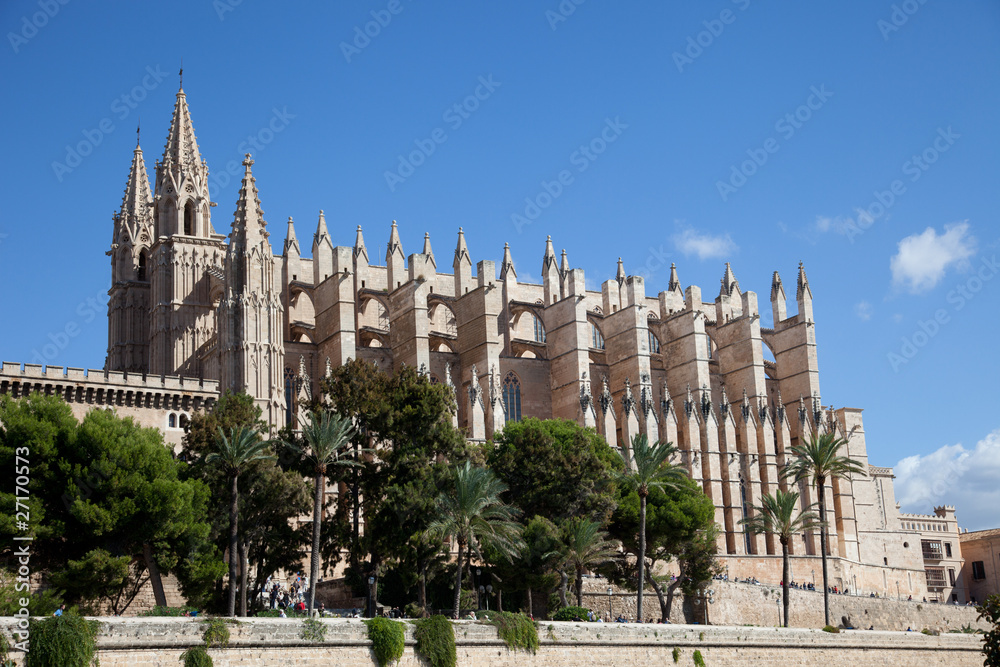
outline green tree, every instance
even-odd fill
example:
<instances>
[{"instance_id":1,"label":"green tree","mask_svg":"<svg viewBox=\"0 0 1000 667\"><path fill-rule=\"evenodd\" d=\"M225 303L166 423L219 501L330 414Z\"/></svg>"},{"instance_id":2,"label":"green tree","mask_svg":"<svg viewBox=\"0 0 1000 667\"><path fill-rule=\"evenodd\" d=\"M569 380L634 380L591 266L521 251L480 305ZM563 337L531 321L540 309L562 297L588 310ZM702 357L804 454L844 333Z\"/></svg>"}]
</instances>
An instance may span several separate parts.
<instances>
[{"instance_id":1,"label":"green tree","mask_svg":"<svg viewBox=\"0 0 1000 667\"><path fill-rule=\"evenodd\" d=\"M559 528L549 519L536 515L526 522L521 534L524 546L512 560L508 561L487 552L487 560L492 563L492 570L501 582L504 592L524 592L528 615L535 616L534 593L540 593L545 601L560 582L560 576L556 572L563 547Z\"/></svg>"},{"instance_id":2,"label":"green tree","mask_svg":"<svg viewBox=\"0 0 1000 667\"><path fill-rule=\"evenodd\" d=\"M774 495L766 494L762 499L762 505L753 509L753 514L739 522L750 532L755 534L770 533L777 536L781 545L783 562L782 586L783 594L783 624L787 629L789 622L789 591L790 577L788 553L789 544L794 535L821 527L821 524L816 514L811 511L811 506L799 512L796 508L800 494L794 492L786 492L778 489Z\"/></svg>"},{"instance_id":3,"label":"green tree","mask_svg":"<svg viewBox=\"0 0 1000 667\"><path fill-rule=\"evenodd\" d=\"M92 410L78 425L61 398L35 395L20 399L0 398L0 458L13 470L16 455L30 460L31 529L35 538L31 558L36 572L47 572L55 585L65 589L67 603L96 603L116 613L125 612L142 586L152 578L155 591L158 575L174 572L185 588L191 583L196 559L192 558L206 543L210 526L205 520L209 499L208 488L200 482L179 479L180 464L174 460L158 429L140 427L130 418L119 418L110 410ZM10 495L3 500L10 503L10 516L14 517L14 499Z\"/></svg>"},{"instance_id":4,"label":"green tree","mask_svg":"<svg viewBox=\"0 0 1000 667\"><path fill-rule=\"evenodd\" d=\"M825 624L830 626L828 570L826 506L825 485L830 480L847 478L850 474L866 475L861 463L839 454L840 449L849 443L832 432L820 434L813 432L806 441L791 448L792 459L782 472L783 478L790 478L797 482L801 480L807 480L815 487L818 499L819 519L822 525L820 532Z\"/></svg>"},{"instance_id":5,"label":"green tree","mask_svg":"<svg viewBox=\"0 0 1000 667\"><path fill-rule=\"evenodd\" d=\"M443 539L455 539L458 547L456 576L454 594L454 614L457 619L460 612L460 601L463 563L466 547L483 559L481 546L490 550L509 560L525 547L520 535L521 527L515 520L518 514L517 509L502 502L500 496L507 488L490 470L473 466L467 461L464 465L456 467L454 474L454 486L451 491L440 495L437 504L437 510L426 532L429 537Z\"/></svg>"},{"instance_id":6,"label":"green tree","mask_svg":"<svg viewBox=\"0 0 1000 667\"><path fill-rule=\"evenodd\" d=\"M215 449L206 458L207 464L216 464L229 475L231 492L229 516L230 523L229 538L229 589L227 607L227 615L232 617L236 616L237 565L239 550L238 528L239 510L239 476L252 462L273 458L268 452L270 444L262 439L260 434L256 429L239 426L231 429L228 435L220 428L215 443Z\"/></svg>"},{"instance_id":7,"label":"green tree","mask_svg":"<svg viewBox=\"0 0 1000 667\"><path fill-rule=\"evenodd\" d=\"M640 501L637 591L637 617L640 621L643 617L643 593L645 577L646 537L646 506L650 488L676 487L687 476L681 464L674 464L669 461L677 450L670 442L658 441L651 445L644 433L633 438L630 455L625 462L625 470L619 477L626 486L636 489Z\"/></svg>"},{"instance_id":8,"label":"green tree","mask_svg":"<svg viewBox=\"0 0 1000 667\"><path fill-rule=\"evenodd\" d=\"M561 553L562 567L572 567L575 571L576 605L582 607L583 583L583 574L585 570L593 569L610 560L618 551L618 544L608 539L607 533L601 529L601 524L583 517L566 520L562 528L562 546Z\"/></svg>"},{"instance_id":9,"label":"green tree","mask_svg":"<svg viewBox=\"0 0 1000 667\"><path fill-rule=\"evenodd\" d=\"M428 555L422 536L434 510L440 490L448 486L453 475L449 467L468 459L472 452L462 433L451 424L456 408L454 391L446 385L432 383L430 377L406 365L390 376L368 361L355 359L335 369L322 383L324 396L316 408L334 411L351 419L356 428L349 456L361 465L334 473L332 480L344 484L346 493L340 493L335 514L325 522L323 549L325 562L335 564L345 550L348 558L347 579L359 590L370 576L376 578L376 590L381 576L391 568L403 569L421 561L429 565L435 558ZM419 579L404 571L400 579L415 585ZM365 531L358 529L363 515Z\"/></svg>"},{"instance_id":10,"label":"green tree","mask_svg":"<svg viewBox=\"0 0 1000 667\"><path fill-rule=\"evenodd\" d=\"M980 604L975 607L979 614L977 620L986 620L993 627L984 634L982 652L984 656L984 667L1000 667L1000 595L994 594L989 596Z\"/></svg>"},{"instance_id":11,"label":"green tree","mask_svg":"<svg viewBox=\"0 0 1000 667\"><path fill-rule=\"evenodd\" d=\"M307 513L311 505L311 495L303 477L312 475L312 470L290 450L283 447L273 453L282 455L278 461L260 460L249 464L240 475L239 519L240 539L238 550L240 565L240 615L247 614L246 594L248 590L260 590L267 578L277 572L297 570L301 564L300 546L308 541L304 527L298 528L295 519ZM210 412L194 414L187 428L181 458L188 462L184 474L189 478L201 480L209 486L215 507L222 507L230 494L231 482L227 473L219 466L206 463L206 458L213 450L220 427L227 433L237 426L252 426L263 432L268 426L260 419L261 411L249 394L226 391ZM227 568L221 555L228 549L229 516L226 511L210 513L209 518L212 522L211 542L196 555L200 564L198 593L184 591L191 604L223 611L225 607L223 586ZM254 581L252 585L245 583L253 562ZM282 433L287 440L292 438L290 430ZM259 603L254 597L255 610Z\"/></svg>"},{"instance_id":12,"label":"green tree","mask_svg":"<svg viewBox=\"0 0 1000 667\"><path fill-rule=\"evenodd\" d=\"M519 422L508 423L500 433L494 435L494 447L488 456L488 466L508 487L507 500L521 509L524 517L544 516L558 523L571 517L583 516L604 523L614 507L613 471L622 467L621 459L593 429L586 429L569 420L541 420L529 418Z\"/></svg>"},{"instance_id":13,"label":"green tree","mask_svg":"<svg viewBox=\"0 0 1000 667\"><path fill-rule=\"evenodd\" d=\"M361 465L356 461L343 458L344 450L354 432L350 419L330 412L312 412L302 430L302 439L305 445L286 441L285 445L308 460L313 465L314 481L314 493L310 577L309 608L310 616L314 608L316 584L319 574L321 523L323 511L323 501L328 470L340 466L356 466Z\"/></svg>"},{"instance_id":14,"label":"green tree","mask_svg":"<svg viewBox=\"0 0 1000 667\"><path fill-rule=\"evenodd\" d=\"M692 581L698 584L712 576L704 576L705 567L699 564L702 555L699 550L704 546L701 537L714 526L715 508L698 483L688 478L683 478L677 485L660 488L651 488L646 499L646 580L653 588L660 604L661 620L666 622L669 618L675 592L685 582ZM635 558L619 557L599 570L610 580L631 590L637 586L640 518L640 499L637 488L620 488L614 512L608 526L609 534L621 542L626 553ZM681 575L671 581L662 579L652 574L658 564L672 561L678 564ZM715 553L713 544L708 557Z\"/></svg>"}]
</instances>

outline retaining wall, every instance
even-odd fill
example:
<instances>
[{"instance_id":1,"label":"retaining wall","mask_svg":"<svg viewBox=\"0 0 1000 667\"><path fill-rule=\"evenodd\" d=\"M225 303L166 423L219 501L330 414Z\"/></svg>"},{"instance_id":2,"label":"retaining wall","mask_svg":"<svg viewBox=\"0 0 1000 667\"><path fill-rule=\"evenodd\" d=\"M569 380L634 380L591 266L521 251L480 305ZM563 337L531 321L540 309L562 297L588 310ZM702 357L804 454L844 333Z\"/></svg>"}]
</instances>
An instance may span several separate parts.
<instances>
[{"instance_id":1,"label":"retaining wall","mask_svg":"<svg viewBox=\"0 0 1000 667\"><path fill-rule=\"evenodd\" d=\"M973 667L982 664L978 635L950 634L935 636L902 632L854 631L831 634L816 630L742 627L543 622L539 625L540 647L536 655L511 650L499 639L493 626L471 621L459 621L454 624L459 665L483 667L568 667L586 664L625 666L652 664L674 664L672 653L676 647L680 652L679 665L693 665L693 651L700 651L707 666L784 665L831 667L863 667L868 665ZM216 667L245 666L272 667L326 665L369 667L375 664L363 621L350 619L325 619L326 640L319 644L301 639L303 623L300 619L246 619L231 628L230 647L211 651ZM198 619L133 618L103 618L98 654L102 667L175 667L184 648L200 644L204 626ZM413 627L407 623L405 654L399 665L417 667L425 664L414 654ZM12 618L0 620L0 628L10 634ZM14 655L18 665L23 665L23 653Z\"/></svg>"}]
</instances>

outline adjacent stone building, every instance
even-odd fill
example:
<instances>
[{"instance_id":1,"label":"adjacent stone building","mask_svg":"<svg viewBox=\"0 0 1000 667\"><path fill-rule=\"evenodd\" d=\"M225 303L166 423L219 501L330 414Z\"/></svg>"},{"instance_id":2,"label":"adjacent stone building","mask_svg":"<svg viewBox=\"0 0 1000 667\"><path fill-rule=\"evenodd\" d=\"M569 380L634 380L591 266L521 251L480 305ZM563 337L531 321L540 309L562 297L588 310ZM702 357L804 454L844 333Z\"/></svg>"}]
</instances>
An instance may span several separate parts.
<instances>
[{"instance_id":1,"label":"adjacent stone building","mask_svg":"<svg viewBox=\"0 0 1000 667\"><path fill-rule=\"evenodd\" d=\"M229 236L216 232L208 189L208 167L200 154L185 93L180 89L151 190L140 146L134 152L122 204L113 221L107 369L88 373L4 363L0 391L60 393L82 409L108 405L163 429L176 445L176 430L191 411L210 407L221 389L244 390L252 394L273 427L297 422L300 404L328 369L359 357L390 371L406 364L455 389L458 406L456 422L472 440L485 440L507 423L529 417L568 419L595 429L614 447L626 447L638 433L678 444L684 466L715 504L722 554L732 577L780 581L781 549L772 536L748 535L739 524L766 493L789 486L780 476L792 447L811 432L834 432L848 441L847 454L861 462L867 474L827 485L832 583L840 589L915 597L935 596L926 577L939 565L926 563L914 517L899 514L892 487L892 470L869 465L861 409L822 404L812 286L801 262L794 275L794 313L790 312L784 281L775 270L768 291L773 327L762 327L758 293L743 288L727 262L715 296L695 285L682 286L679 270L672 264L667 290L648 295L643 277L629 274L619 258L615 277L588 291L583 269L572 268L564 249L559 256L550 237L541 253L541 284L520 281L511 248L504 246L500 260L472 260L461 227L451 253L435 254L428 234L418 252L405 253L395 221L389 227L383 265L357 226L352 245L333 245L347 230L329 228L323 210L318 214L309 257L303 256L294 221L288 217L283 245L272 247L248 154L234 214L224 220ZM819 539L809 532L792 543L794 580L817 581ZM945 519L955 552L953 568L960 579L961 561L954 511L949 509ZM806 505L818 500L811 486L797 485ZM965 589L952 581L947 596Z\"/></svg>"},{"instance_id":2,"label":"adjacent stone building","mask_svg":"<svg viewBox=\"0 0 1000 667\"><path fill-rule=\"evenodd\" d=\"M962 578L968 588L969 598L980 603L990 595L1000 594L1000 528L978 531L961 533L960 538L960 550L964 560Z\"/></svg>"}]
</instances>

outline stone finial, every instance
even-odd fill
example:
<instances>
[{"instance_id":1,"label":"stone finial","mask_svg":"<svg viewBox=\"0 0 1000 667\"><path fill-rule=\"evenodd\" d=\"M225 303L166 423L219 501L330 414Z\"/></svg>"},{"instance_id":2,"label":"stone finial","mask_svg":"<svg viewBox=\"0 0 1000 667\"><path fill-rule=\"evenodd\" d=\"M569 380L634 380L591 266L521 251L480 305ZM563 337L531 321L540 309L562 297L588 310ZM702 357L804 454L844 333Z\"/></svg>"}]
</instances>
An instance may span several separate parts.
<instances>
[{"instance_id":1,"label":"stone finial","mask_svg":"<svg viewBox=\"0 0 1000 667\"><path fill-rule=\"evenodd\" d=\"M629 378L626 378L624 382L624 390L621 401L625 417L631 414L634 407L635 401L631 389L631 383Z\"/></svg>"},{"instance_id":2,"label":"stone finial","mask_svg":"<svg viewBox=\"0 0 1000 667\"><path fill-rule=\"evenodd\" d=\"M612 404L612 396L609 387L608 379L605 374L602 379L602 392L600 396L600 404L602 409L602 413L606 415Z\"/></svg>"},{"instance_id":3,"label":"stone finial","mask_svg":"<svg viewBox=\"0 0 1000 667\"><path fill-rule=\"evenodd\" d=\"M733 273L729 262L726 262L724 275L721 280L722 286L720 292L720 296L733 296L734 293L739 295L740 291L738 282Z\"/></svg>"},{"instance_id":4,"label":"stone finial","mask_svg":"<svg viewBox=\"0 0 1000 667\"><path fill-rule=\"evenodd\" d=\"M562 249L561 255L560 272L564 275L569 272L570 268L568 261L566 249Z\"/></svg>"},{"instance_id":5,"label":"stone finial","mask_svg":"<svg viewBox=\"0 0 1000 667\"><path fill-rule=\"evenodd\" d=\"M361 225L357 225L356 236L353 252L355 258L363 257L365 262L369 261L368 255L364 239Z\"/></svg>"},{"instance_id":6,"label":"stone finial","mask_svg":"<svg viewBox=\"0 0 1000 667\"><path fill-rule=\"evenodd\" d=\"M684 405L684 410L687 417L690 418L693 412L694 407L694 403L691 390L689 382L686 386L686 395Z\"/></svg>"},{"instance_id":7,"label":"stone finial","mask_svg":"<svg viewBox=\"0 0 1000 667\"><path fill-rule=\"evenodd\" d=\"M619 257L617 262L616 279L620 286L625 283L626 278L626 274L624 269L623 262L621 257Z\"/></svg>"},{"instance_id":8,"label":"stone finial","mask_svg":"<svg viewBox=\"0 0 1000 667\"><path fill-rule=\"evenodd\" d=\"M517 276L516 272L510 251L509 244L505 242L503 256L500 273L500 280L502 281L506 280L509 276L516 280Z\"/></svg>"},{"instance_id":9,"label":"stone finial","mask_svg":"<svg viewBox=\"0 0 1000 667\"><path fill-rule=\"evenodd\" d=\"M332 377L332 367L330 357L326 357L325 364L325 377Z\"/></svg>"},{"instance_id":10,"label":"stone finial","mask_svg":"<svg viewBox=\"0 0 1000 667\"><path fill-rule=\"evenodd\" d=\"M672 398L671 398L666 380L664 380L662 384L661 397L661 410L664 416L667 416L670 412L672 408Z\"/></svg>"},{"instance_id":11,"label":"stone finial","mask_svg":"<svg viewBox=\"0 0 1000 667\"><path fill-rule=\"evenodd\" d=\"M670 275L668 285L668 291L675 292L683 294L675 264L671 262Z\"/></svg>"}]
</instances>

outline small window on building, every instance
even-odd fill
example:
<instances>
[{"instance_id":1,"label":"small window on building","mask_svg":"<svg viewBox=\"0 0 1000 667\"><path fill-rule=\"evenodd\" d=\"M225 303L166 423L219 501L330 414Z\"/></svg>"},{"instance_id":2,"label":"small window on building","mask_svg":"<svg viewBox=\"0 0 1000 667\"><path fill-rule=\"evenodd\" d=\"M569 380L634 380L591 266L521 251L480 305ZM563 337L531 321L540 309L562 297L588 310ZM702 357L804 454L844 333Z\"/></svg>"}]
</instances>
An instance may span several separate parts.
<instances>
[{"instance_id":1,"label":"small window on building","mask_svg":"<svg viewBox=\"0 0 1000 667\"><path fill-rule=\"evenodd\" d=\"M177 422L177 418L175 414L171 413L168 417L168 428L176 428Z\"/></svg>"},{"instance_id":2,"label":"small window on building","mask_svg":"<svg viewBox=\"0 0 1000 667\"><path fill-rule=\"evenodd\" d=\"M956 582L956 576L955 571L953 568L949 568L948 571L949 579L949 583L951 586L955 586Z\"/></svg>"},{"instance_id":3,"label":"small window on building","mask_svg":"<svg viewBox=\"0 0 1000 667\"><path fill-rule=\"evenodd\" d=\"M958 601L958 595L956 594L952 594L951 598L953 603L954 602L957 603Z\"/></svg>"},{"instance_id":4,"label":"small window on building","mask_svg":"<svg viewBox=\"0 0 1000 667\"><path fill-rule=\"evenodd\" d=\"M946 542L945 544L944 542L945 549L945 553L947 558L951 558L952 556L952 546L950 542Z\"/></svg>"},{"instance_id":5,"label":"small window on building","mask_svg":"<svg viewBox=\"0 0 1000 667\"><path fill-rule=\"evenodd\" d=\"M972 576L975 581L980 581L985 579L985 570L983 561L973 561L972 564Z\"/></svg>"},{"instance_id":6,"label":"small window on building","mask_svg":"<svg viewBox=\"0 0 1000 667\"><path fill-rule=\"evenodd\" d=\"M137 280L142 282L146 282L147 261L147 257L144 249L140 254L138 259Z\"/></svg>"},{"instance_id":7,"label":"small window on building","mask_svg":"<svg viewBox=\"0 0 1000 667\"><path fill-rule=\"evenodd\" d=\"M649 349L651 354L660 354L660 344L656 336L652 331L648 331Z\"/></svg>"},{"instance_id":8,"label":"small window on building","mask_svg":"<svg viewBox=\"0 0 1000 667\"><path fill-rule=\"evenodd\" d=\"M546 338L544 327L541 321L537 316L533 315L533 331L534 341L545 344Z\"/></svg>"},{"instance_id":9,"label":"small window on building","mask_svg":"<svg viewBox=\"0 0 1000 667\"><path fill-rule=\"evenodd\" d=\"M603 350L605 348L605 342L603 336L597 326L592 323L592 343L590 347Z\"/></svg>"}]
</instances>

